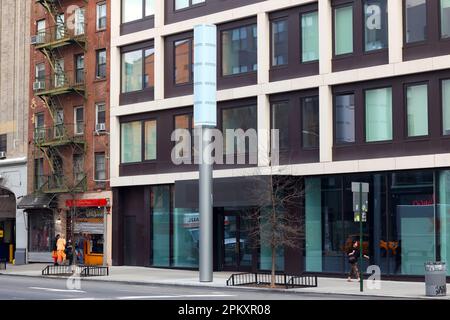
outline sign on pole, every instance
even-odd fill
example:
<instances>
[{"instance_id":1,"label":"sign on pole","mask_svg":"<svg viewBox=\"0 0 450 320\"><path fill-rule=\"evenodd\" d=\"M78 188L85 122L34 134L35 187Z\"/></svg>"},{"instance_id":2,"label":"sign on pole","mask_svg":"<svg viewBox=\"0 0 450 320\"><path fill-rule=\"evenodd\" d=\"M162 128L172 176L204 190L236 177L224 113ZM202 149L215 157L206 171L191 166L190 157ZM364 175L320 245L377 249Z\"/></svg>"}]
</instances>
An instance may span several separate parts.
<instances>
[{"instance_id":1,"label":"sign on pole","mask_svg":"<svg viewBox=\"0 0 450 320\"><path fill-rule=\"evenodd\" d=\"M203 126L210 127L216 127L217 123L217 48L217 29L215 25L210 25L202 24L194 27L194 126L199 127Z\"/></svg>"}]
</instances>

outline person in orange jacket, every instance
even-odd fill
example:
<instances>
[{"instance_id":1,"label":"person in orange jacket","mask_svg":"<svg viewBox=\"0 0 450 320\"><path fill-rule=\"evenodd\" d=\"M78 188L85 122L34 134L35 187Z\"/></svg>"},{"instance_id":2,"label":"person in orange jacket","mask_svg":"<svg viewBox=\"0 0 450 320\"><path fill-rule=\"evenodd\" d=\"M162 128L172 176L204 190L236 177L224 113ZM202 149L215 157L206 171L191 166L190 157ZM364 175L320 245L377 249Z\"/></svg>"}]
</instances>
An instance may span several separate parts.
<instances>
[{"instance_id":1,"label":"person in orange jacket","mask_svg":"<svg viewBox=\"0 0 450 320\"><path fill-rule=\"evenodd\" d=\"M58 264L64 264L66 260L66 256L65 252L66 242L65 238L62 236L58 239L57 244L57 257Z\"/></svg>"}]
</instances>

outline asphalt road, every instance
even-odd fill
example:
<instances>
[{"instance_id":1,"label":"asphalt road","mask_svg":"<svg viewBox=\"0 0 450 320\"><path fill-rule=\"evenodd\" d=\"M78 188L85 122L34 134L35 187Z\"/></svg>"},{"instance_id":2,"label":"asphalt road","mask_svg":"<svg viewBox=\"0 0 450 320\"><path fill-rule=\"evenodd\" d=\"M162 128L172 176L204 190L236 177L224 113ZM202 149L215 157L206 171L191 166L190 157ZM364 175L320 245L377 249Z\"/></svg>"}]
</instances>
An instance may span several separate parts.
<instances>
[{"instance_id":1,"label":"asphalt road","mask_svg":"<svg viewBox=\"0 0 450 320\"><path fill-rule=\"evenodd\" d=\"M0 276L0 300L332 300L357 299L354 297L342 295L297 294L274 292L262 292L250 291L243 289L227 289L186 287L174 286L139 285L94 281L82 281L79 283L69 282L69 286L67 286L67 280L63 279L38 278L11 276ZM363 299L370 299L365 296Z\"/></svg>"}]
</instances>

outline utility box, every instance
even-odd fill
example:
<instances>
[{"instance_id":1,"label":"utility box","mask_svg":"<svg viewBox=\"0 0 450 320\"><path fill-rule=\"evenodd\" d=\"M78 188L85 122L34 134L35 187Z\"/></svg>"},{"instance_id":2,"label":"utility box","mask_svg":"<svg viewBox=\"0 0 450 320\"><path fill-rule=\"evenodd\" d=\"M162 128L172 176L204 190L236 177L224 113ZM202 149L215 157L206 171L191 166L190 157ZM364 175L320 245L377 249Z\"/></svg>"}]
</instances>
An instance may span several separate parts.
<instances>
[{"instance_id":1,"label":"utility box","mask_svg":"<svg viewBox=\"0 0 450 320\"><path fill-rule=\"evenodd\" d=\"M426 292L426 296L447 296L447 289L446 280L447 270L446 263L442 262L426 262L425 265L425 278Z\"/></svg>"}]
</instances>

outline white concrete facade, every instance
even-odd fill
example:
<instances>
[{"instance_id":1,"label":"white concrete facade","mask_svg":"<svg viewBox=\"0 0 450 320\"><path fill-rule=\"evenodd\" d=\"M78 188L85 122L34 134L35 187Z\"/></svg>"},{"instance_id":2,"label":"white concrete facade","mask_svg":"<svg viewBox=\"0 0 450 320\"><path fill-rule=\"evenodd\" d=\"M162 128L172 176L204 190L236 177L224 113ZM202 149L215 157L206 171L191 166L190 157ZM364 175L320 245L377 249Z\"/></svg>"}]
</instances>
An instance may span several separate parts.
<instances>
[{"instance_id":1,"label":"white concrete facade","mask_svg":"<svg viewBox=\"0 0 450 320\"><path fill-rule=\"evenodd\" d=\"M173 183L175 180L194 179L199 175L195 172L119 177L120 155L120 129L119 120L121 116L193 105L193 95L164 99L164 37L194 29L194 25L201 23L217 24L257 16L258 30L258 83L254 85L217 91L218 102L257 96L258 104L258 129L267 128L270 124L270 112L269 95L284 92L315 88L319 88L320 104L320 163L300 164L279 167L280 172L296 175L315 175L360 172L448 167L450 163L450 153L444 154L374 159L367 160L333 161L332 153L333 141L333 111L332 86L343 84L405 75L430 71L436 71L450 68L450 55L407 61L402 61L403 39L403 1L395 0L388 0L389 33L389 64L337 72L332 72L332 10L330 0L268 0L238 8L175 23L164 26L164 1L155 1L156 5L155 25L153 29L120 36L120 1L112 2L111 41L111 187ZM270 56L270 38L269 13L275 11L318 1L319 15L319 75L280 81L269 82ZM155 48L155 101L120 106L119 101L121 72L120 57L120 47L154 38ZM231 177L249 174L260 174L267 170L267 163L270 141L260 132L259 137L259 168L251 169L235 169L215 171L214 177Z\"/></svg>"}]
</instances>

